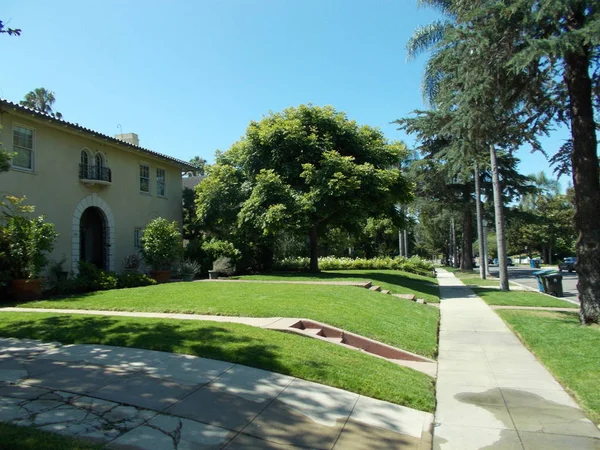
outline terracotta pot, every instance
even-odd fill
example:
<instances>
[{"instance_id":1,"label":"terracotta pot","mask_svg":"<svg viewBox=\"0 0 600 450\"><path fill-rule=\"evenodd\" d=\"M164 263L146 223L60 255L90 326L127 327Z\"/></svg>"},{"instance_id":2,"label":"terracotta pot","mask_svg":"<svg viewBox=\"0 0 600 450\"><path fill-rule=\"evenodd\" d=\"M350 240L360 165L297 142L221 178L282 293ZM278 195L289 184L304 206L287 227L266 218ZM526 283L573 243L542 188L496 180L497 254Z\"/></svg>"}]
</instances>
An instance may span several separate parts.
<instances>
[{"instance_id":1,"label":"terracotta pot","mask_svg":"<svg viewBox=\"0 0 600 450\"><path fill-rule=\"evenodd\" d=\"M157 281L157 283L165 283L169 281L171 274L171 270L154 270L150 272L151 277Z\"/></svg>"},{"instance_id":2,"label":"terracotta pot","mask_svg":"<svg viewBox=\"0 0 600 450\"><path fill-rule=\"evenodd\" d=\"M18 301L24 301L37 300L41 298L42 279L13 279L10 284L14 299Z\"/></svg>"}]
</instances>

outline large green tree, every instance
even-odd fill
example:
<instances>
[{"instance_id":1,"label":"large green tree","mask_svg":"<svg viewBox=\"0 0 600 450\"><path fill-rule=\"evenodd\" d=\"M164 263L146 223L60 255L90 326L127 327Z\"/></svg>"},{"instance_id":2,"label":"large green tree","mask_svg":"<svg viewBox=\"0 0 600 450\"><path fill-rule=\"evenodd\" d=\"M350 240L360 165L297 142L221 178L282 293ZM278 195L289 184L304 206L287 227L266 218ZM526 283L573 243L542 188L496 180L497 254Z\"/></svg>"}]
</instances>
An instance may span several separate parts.
<instances>
[{"instance_id":1,"label":"large green tree","mask_svg":"<svg viewBox=\"0 0 600 450\"><path fill-rule=\"evenodd\" d=\"M599 126L594 114L594 107L598 108L600 100L600 4L595 0L565 0L561 1L515 0L501 6L501 13L524 18L515 22L513 26L519 34L518 41L524 43L511 61L515 70L532 70L545 71L552 75L551 80L561 80L551 85L537 107L541 109L550 103L556 107L558 120L566 122L571 131L571 143L564 149L570 157L575 198L575 224L578 235L576 246L578 259L577 270L579 278L578 287L581 306L580 315L582 323L600 323L600 229L597 218L600 202L599 166L596 131ZM506 30L502 28L497 32L507 36Z\"/></svg>"},{"instance_id":2,"label":"large green tree","mask_svg":"<svg viewBox=\"0 0 600 450\"><path fill-rule=\"evenodd\" d=\"M42 87L41 88L37 88L27 93L24 98L20 103L20 105L34 109L59 119L63 117L61 113L54 111L53 107L56 100L54 92Z\"/></svg>"},{"instance_id":3,"label":"large green tree","mask_svg":"<svg viewBox=\"0 0 600 450\"><path fill-rule=\"evenodd\" d=\"M389 216L397 226L401 224L401 215L394 205L407 202L411 200L411 187L397 166L407 149L398 143L389 143L378 129L359 125L331 107L302 105L276 113L272 113L258 122L251 122L244 138L230 149L217 157L217 164L210 169L207 177L198 187L198 215L201 222L215 226L227 224L230 228L235 216L235 232L245 229L258 230L264 238L274 237L281 231L307 236L310 244L311 270L318 271L318 239L326 230L337 228L350 232L357 230L367 217Z\"/></svg>"},{"instance_id":4,"label":"large green tree","mask_svg":"<svg viewBox=\"0 0 600 450\"><path fill-rule=\"evenodd\" d=\"M440 80L455 79L454 91L460 99L453 104L467 106L462 115L472 132L493 131L493 121L487 120L496 117L496 128L506 136L513 147L527 139L536 145L535 136L547 133L549 120L556 120L569 125L572 137L571 142L562 148L561 166L572 168L575 197L575 222L578 234L577 246L580 302L580 316L582 323L600 323L600 231L596 217L600 202L600 190L596 132L597 124L593 109L599 106L598 93L600 89L600 6L596 0L480 0L469 2L460 0L432 1L425 3L446 4L454 13L455 25L444 31L444 40L452 51L439 53L460 54L452 72L445 71ZM510 121L502 120L511 116L515 118ZM564 165L567 156L571 163ZM471 114L479 109L480 114Z\"/></svg>"}]
</instances>

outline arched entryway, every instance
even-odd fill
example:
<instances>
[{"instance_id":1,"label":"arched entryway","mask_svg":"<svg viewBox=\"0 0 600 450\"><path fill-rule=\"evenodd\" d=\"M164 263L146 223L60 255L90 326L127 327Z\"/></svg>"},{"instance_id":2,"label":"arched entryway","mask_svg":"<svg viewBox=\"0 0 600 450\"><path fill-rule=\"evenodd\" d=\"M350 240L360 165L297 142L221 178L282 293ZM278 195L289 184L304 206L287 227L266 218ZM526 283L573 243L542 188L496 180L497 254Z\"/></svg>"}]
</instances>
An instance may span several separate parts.
<instances>
[{"instance_id":1,"label":"arched entryway","mask_svg":"<svg viewBox=\"0 0 600 450\"><path fill-rule=\"evenodd\" d=\"M108 250L109 244L107 239L108 233L106 215L97 207L88 207L81 216L80 221L80 254L79 259L90 263L103 270L107 270L108 266Z\"/></svg>"},{"instance_id":2,"label":"arched entryway","mask_svg":"<svg viewBox=\"0 0 600 450\"><path fill-rule=\"evenodd\" d=\"M74 273L78 273L80 258L88 261L106 270L115 271L115 220L110 207L98 194L94 193L81 200L75 209L72 221L72 246L71 269ZM100 243L104 244L100 249Z\"/></svg>"}]
</instances>

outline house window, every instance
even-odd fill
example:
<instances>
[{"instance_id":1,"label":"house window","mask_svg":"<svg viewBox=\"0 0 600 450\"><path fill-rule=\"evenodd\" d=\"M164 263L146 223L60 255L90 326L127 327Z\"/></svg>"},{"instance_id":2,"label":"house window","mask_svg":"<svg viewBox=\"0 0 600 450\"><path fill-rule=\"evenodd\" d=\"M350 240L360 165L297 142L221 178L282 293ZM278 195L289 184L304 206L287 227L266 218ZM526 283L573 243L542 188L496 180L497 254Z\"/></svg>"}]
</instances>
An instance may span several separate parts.
<instances>
[{"instance_id":1,"label":"house window","mask_svg":"<svg viewBox=\"0 0 600 450\"><path fill-rule=\"evenodd\" d=\"M85 179L89 178L89 155L87 151L82 149L80 159L80 178Z\"/></svg>"},{"instance_id":2,"label":"house window","mask_svg":"<svg viewBox=\"0 0 600 450\"><path fill-rule=\"evenodd\" d=\"M96 167L100 168L104 167L104 161L103 157L101 153L96 153L95 158L95 163Z\"/></svg>"},{"instance_id":3,"label":"house window","mask_svg":"<svg viewBox=\"0 0 600 450\"><path fill-rule=\"evenodd\" d=\"M166 195L165 184L166 177L166 173L165 169L156 168L156 181L157 195L160 196L164 196Z\"/></svg>"},{"instance_id":4,"label":"house window","mask_svg":"<svg viewBox=\"0 0 600 450\"><path fill-rule=\"evenodd\" d=\"M140 228L135 228L134 231L134 248L138 248L137 249L141 248L141 243L142 229Z\"/></svg>"},{"instance_id":5,"label":"house window","mask_svg":"<svg viewBox=\"0 0 600 450\"><path fill-rule=\"evenodd\" d=\"M140 164L140 191L142 192L149 193L150 191L149 187L150 183L150 175L149 166L142 164Z\"/></svg>"},{"instance_id":6,"label":"house window","mask_svg":"<svg viewBox=\"0 0 600 450\"><path fill-rule=\"evenodd\" d=\"M25 128L20 126L15 126L13 129L13 150L16 154L12 159L12 165L18 168L30 170L34 170L34 150L33 137L34 133L32 129Z\"/></svg>"}]
</instances>

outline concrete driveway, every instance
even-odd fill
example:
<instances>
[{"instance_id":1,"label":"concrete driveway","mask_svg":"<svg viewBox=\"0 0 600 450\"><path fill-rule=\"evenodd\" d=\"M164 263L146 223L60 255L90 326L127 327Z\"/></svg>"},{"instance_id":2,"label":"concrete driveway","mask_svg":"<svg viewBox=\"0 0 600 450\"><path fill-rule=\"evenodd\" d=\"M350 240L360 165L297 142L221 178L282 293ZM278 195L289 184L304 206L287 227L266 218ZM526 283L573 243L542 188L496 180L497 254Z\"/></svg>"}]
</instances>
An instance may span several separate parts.
<instances>
[{"instance_id":1,"label":"concrete driveway","mask_svg":"<svg viewBox=\"0 0 600 450\"><path fill-rule=\"evenodd\" d=\"M513 267L508 267L509 280L537 289L538 289L538 285L533 273L534 272L541 269L532 269L528 267L517 266ZM562 279L563 285L564 296L566 299L574 301L578 303L578 297L577 286L578 278L576 272L570 273L564 271L562 272L563 280ZM490 273L494 276L498 276L498 267L491 266L489 269Z\"/></svg>"}]
</instances>

